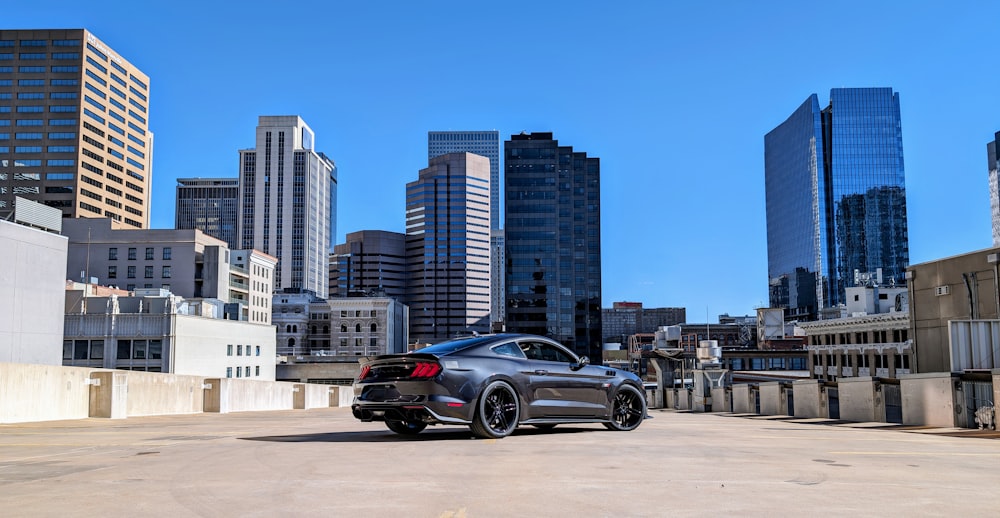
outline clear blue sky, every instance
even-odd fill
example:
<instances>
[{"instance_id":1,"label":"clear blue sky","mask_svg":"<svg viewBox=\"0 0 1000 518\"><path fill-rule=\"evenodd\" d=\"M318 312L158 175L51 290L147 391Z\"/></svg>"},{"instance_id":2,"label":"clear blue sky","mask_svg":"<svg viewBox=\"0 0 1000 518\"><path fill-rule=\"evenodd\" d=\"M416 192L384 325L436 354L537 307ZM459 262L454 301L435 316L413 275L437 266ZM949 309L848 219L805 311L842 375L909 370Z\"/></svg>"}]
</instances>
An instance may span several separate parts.
<instances>
[{"instance_id":1,"label":"clear blue sky","mask_svg":"<svg viewBox=\"0 0 1000 518\"><path fill-rule=\"evenodd\" d=\"M365 229L404 231L404 188L426 164L427 130L498 129L502 139L521 131L552 131L560 142L602 161L603 301L642 301L647 307L686 306L689 321L715 320L718 313L747 314L767 302L763 158L763 137L814 92L825 106L831 87L889 86L900 92L912 264L992 246L985 145L1000 128L1000 64L996 52L1000 2L778 2L723 1L711 2L410 2L111 1L86 3L59 0L5 3L0 24L5 28L86 28L151 77L150 126L155 133L152 226L172 228L176 177L238 176L238 150L253 146L257 116L299 114L316 132L316 148L336 160L340 173L338 243L347 232Z\"/></svg>"}]
</instances>

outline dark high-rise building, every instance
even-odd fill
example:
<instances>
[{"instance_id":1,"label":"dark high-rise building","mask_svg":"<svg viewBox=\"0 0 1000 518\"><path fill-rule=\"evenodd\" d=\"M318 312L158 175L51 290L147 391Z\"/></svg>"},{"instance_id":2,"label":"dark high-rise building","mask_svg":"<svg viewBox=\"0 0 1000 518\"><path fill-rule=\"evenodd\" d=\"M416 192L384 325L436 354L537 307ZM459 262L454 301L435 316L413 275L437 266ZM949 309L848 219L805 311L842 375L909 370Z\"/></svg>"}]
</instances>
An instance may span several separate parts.
<instances>
[{"instance_id":1,"label":"dark high-rise building","mask_svg":"<svg viewBox=\"0 0 1000 518\"><path fill-rule=\"evenodd\" d=\"M551 133L522 133L505 142L505 161L506 313L506 330L548 336L597 361L601 356L602 327L601 302L600 161L568 146L560 146Z\"/></svg>"},{"instance_id":2,"label":"dark high-rise building","mask_svg":"<svg viewBox=\"0 0 1000 518\"><path fill-rule=\"evenodd\" d=\"M239 195L239 178L177 178L176 195L175 229L198 229L211 236L226 241L230 249L238 249L239 242L236 232Z\"/></svg>"},{"instance_id":3,"label":"dark high-rise building","mask_svg":"<svg viewBox=\"0 0 1000 518\"><path fill-rule=\"evenodd\" d=\"M845 288L856 284L856 274L874 274L880 271L883 284L902 283L908 260L908 240L899 98L891 88L845 88L831 90L829 106L821 110L816 93L811 95L788 119L765 136L765 176L769 291L770 306L785 308L788 319L815 320L821 310L845 303Z\"/></svg>"},{"instance_id":4,"label":"dark high-rise building","mask_svg":"<svg viewBox=\"0 0 1000 518\"><path fill-rule=\"evenodd\" d=\"M355 295L377 295L403 300L406 294L406 258L405 245L406 237L403 233L373 230L365 230L347 234L345 243L337 244L334 248L334 253L330 255L330 297L345 297Z\"/></svg>"},{"instance_id":5,"label":"dark high-rise building","mask_svg":"<svg viewBox=\"0 0 1000 518\"><path fill-rule=\"evenodd\" d=\"M148 126L150 99L150 80L144 73L85 29L57 29L53 30L0 30L0 220L12 212L14 197L23 197L61 210L63 217L111 218L113 229L141 229L149 227L153 144L153 135Z\"/></svg>"}]
</instances>

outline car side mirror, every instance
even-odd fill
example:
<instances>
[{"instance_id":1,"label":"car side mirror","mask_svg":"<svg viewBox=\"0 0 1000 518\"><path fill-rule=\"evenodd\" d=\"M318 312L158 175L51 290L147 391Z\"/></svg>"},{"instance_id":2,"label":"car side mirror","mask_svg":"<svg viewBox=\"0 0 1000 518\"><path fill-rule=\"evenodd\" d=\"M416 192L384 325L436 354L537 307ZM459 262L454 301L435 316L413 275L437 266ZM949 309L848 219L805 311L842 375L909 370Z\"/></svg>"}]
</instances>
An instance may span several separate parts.
<instances>
[{"instance_id":1,"label":"car side mirror","mask_svg":"<svg viewBox=\"0 0 1000 518\"><path fill-rule=\"evenodd\" d=\"M578 363L577 363L571 366L572 370L577 370L581 369L586 366L590 364L589 358L586 356L582 356L584 357L580 357Z\"/></svg>"}]
</instances>

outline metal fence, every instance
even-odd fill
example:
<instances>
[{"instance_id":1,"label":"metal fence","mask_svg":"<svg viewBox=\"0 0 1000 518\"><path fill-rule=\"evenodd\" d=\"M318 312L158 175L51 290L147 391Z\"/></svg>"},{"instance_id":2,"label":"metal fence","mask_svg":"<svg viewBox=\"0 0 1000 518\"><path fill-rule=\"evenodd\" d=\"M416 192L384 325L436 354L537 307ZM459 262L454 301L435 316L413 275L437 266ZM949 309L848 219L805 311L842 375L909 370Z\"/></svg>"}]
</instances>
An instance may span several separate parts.
<instances>
[{"instance_id":1,"label":"metal fence","mask_svg":"<svg viewBox=\"0 0 1000 518\"><path fill-rule=\"evenodd\" d=\"M964 401L963 410L959 417L960 425L966 428L980 428L995 429L995 408L993 398L993 386L992 381L976 380L964 380L962 382L962 393Z\"/></svg>"},{"instance_id":2,"label":"metal fence","mask_svg":"<svg viewBox=\"0 0 1000 518\"><path fill-rule=\"evenodd\" d=\"M830 419L840 419L839 392L836 386L827 385L826 389L828 408L828 414Z\"/></svg>"},{"instance_id":3,"label":"metal fence","mask_svg":"<svg viewBox=\"0 0 1000 518\"><path fill-rule=\"evenodd\" d=\"M902 424L902 403L900 385L898 383L887 383L882 380L881 385L885 411L885 422Z\"/></svg>"}]
</instances>

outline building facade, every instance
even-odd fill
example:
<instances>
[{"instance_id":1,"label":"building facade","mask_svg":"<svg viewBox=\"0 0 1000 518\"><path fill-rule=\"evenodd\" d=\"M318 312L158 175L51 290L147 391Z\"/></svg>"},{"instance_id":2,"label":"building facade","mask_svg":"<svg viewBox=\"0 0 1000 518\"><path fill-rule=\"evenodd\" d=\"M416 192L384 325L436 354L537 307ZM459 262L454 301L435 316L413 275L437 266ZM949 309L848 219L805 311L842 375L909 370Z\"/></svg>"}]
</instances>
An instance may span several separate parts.
<instances>
[{"instance_id":1,"label":"building facade","mask_svg":"<svg viewBox=\"0 0 1000 518\"><path fill-rule=\"evenodd\" d=\"M408 266L406 303L410 309L410 337L421 342L433 342L472 332L487 333L490 327L490 217L489 162L487 158L469 153L449 153L431 159L427 168L420 170L417 180L406 185L406 253Z\"/></svg>"},{"instance_id":2,"label":"building facade","mask_svg":"<svg viewBox=\"0 0 1000 518\"><path fill-rule=\"evenodd\" d=\"M909 260L903 156L898 94L890 88L841 88L831 90L829 105L821 110L816 93L811 95L788 119L765 136L765 176L768 264L770 307L785 308L788 320L815 320L823 308L834 307L844 302L845 288L854 285L855 272L866 274L880 270L887 281L901 282Z\"/></svg>"},{"instance_id":3,"label":"building facade","mask_svg":"<svg viewBox=\"0 0 1000 518\"><path fill-rule=\"evenodd\" d=\"M563 343L580 355L601 359L602 324L601 296L600 160L566 146L560 146L551 133L522 133L505 142L505 164L506 316L506 330L547 336Z\"/></svg>"},{"instance_id":4,"label":"building facade","mask_svg":"<svg viewBox=\"0 0 1000 518\"><path fill-rule=\"evenodd\" d=\"M345 297L355 294L378 294L402 300L406 294L406 234L386 231L366 230L347 234L345 243L336 245L330 257L330 298Z\"/></svg>"},{"instance_id":5,"label":"building facade","mask_svg":"<svg viewBox=\"0 0 1000 518\"><path fill-rule=\"evenodd\" d=\"M178 178L176 192L175 229L198 229L211 236L225 241L230 249L238 249L240 244L236 233L239 196L239 178Z\"/></svg>"},{"instance_id":6,"label":"building facade","mask_svg":"<svg viewBox=\"0 0 1000 518\"><path fill-rule=\"evenodd\" d=\"M278 353L286 364L341 362L345 361L357 362L359 356L390 354L400 354L407 351L408 331L408 308L396 299L385 297L347 297L324 300L307 291L288 289L274 295L274 322L277 327Z\"/></svg>"},{"instance_id":7,"label":"building facade","mask_svg":"<svg viewBox=\"0 0 1000 518\"><path fill-rule=\"evenodd\" d=\"M315 135L299 116L260 116L256 132L256 148L240 150L240 195L238 233L243 249L256 249L278 258L273 289L294 288L309 290L325 299L329 288L329 255L335 230L336 169L332 160L314 149Z\"/></svg>"},{"instance_id":8,"label":"building facade","mask_svg":"<svg viewBox=\"0 0 1000 518\"><path fill-rule=\"evenodd\" d=\"M63 331L62 313L65 297L65 277L68 243L66 238L55 233L16 223L0 220L0 261L5 272L0 276L0 363L26 363L52 365L60 365L59 346Z\"/></svg>"},{"instance_id":9,"label":"building facade","mask_svg":"<svg viewBox=\"0 0 1000 518\"><path fill-rule=\"evenodd\" d=\"M467 152L487 157L490 162L490 186L491 272L491 325L495 329L502 328L505 311L504 295L505 291L503 270L504 258L504 236L501 226L503 220L502 187L500 179L500 147L499 131L428 131L428 160L444 154L458 152Z\"/></svg>"},{"instance_id":10,"label":"building facade","mask_svg":"<svg viewBox=\"0 0 1000 518\"><path fill-rule=\"evenodd\" d=\"M988 176L992 221L993 247L1000 247L1000 157L997 146L1000 141L1000 132L996 132L994 141L987 143L988 167Z\"/></svg>"},{"instance_id":11,"label":"building facade","mask_svg":"<svg viewBox=\"0 0 1000 518\"><path fill-rule=\"evenodd\" d=\"M270 303L276 258L256 251L233 252L220 240L207 235L199 230L148 229L142 230L113 229L111 220L105 219L68 219L63 221L63 233L69 240L69 251L65 278L87 283L115 286L131 291L138 289L164 289L183 298L216 298L232 304L237 318L260 324L270 324Z\"/></svg>"},{"instance_id":12,"label":"building facade","mask_svg":"<svg viewBox=\"0 0 1000 518\"><path fill-rule=\"evenodd\" d=\"M0 30L0 220L12 211L14 196L21 196L59 209L64 217L111 218L116 228L145 228L149 226L152 177L153 135L148 129L150 80L144 73L85 29L60 30Z\"/></svg>"},{"instance_id":13,"label":"building facade","mask_svg":"<svg viewBox=\"0 0 1000 518\"><path fill-rule=\"evenodd\" d=\"M612 308L602 308L602 340L606 343L616 343L627 344L628 336L638 334L651 334L656 332L659 327L680 324L686 322L686 308L644 308L641 302L614 302Z\"/></svg>"},{"instance_id":14,"label":"building facade","mask_svg":"<svg viewBox=\"0 0 1000 518\"><path fill-rule=\"evenodd\" d=\"M62 365L202 376L275 380L275 330L273 326L225 318L224 301L209 299L184 299L161 289L139 289L133 297L86 297L81 290L65 291L64 337L62 355Z\"/></svg>"}]
</instances>

